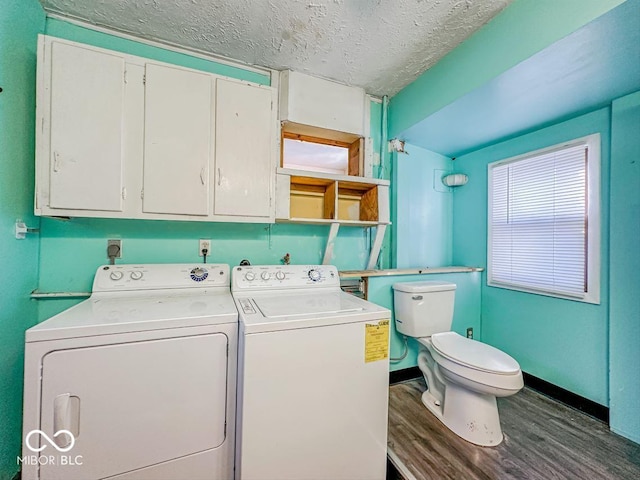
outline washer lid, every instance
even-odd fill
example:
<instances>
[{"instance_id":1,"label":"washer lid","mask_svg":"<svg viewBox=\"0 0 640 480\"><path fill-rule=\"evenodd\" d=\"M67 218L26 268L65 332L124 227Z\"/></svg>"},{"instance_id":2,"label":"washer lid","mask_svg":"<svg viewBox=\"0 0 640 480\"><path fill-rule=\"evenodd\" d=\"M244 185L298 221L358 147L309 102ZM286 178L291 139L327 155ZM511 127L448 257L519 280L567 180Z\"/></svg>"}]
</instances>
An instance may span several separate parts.
<instances>
[{"instance_id":1,"label":"washer lid","mask_svg":"<svg viewBox=\"0 0 640 480\"><path fill-rule=\"evenodd\" d=\"M350 313L363 311L363 307L352 301L351 297L345 295L340 291L334 291L330 292L317 292L300 294L284 295L276 295L253 298L256 304L264 316L268 318L277 318L298 315L307 315L330 314Z\"/></svg>"},{"instance_id":2,"label":"washer lid","mask_svg":"<svg viewBox=\"0 0 640 480\"><path fill-rule=\"evenodd\" d=\"M518 373L520 369L519 363L507 354L498 349L486 344L470 339L464 337L454 332L445 332L432 335L431 340L433 347L443 356L455 362L486 372L505 375Z\"/></svg>"},{"instance_id":3,"label":"washer lid","mask_svg":"<svg viewBox=\"0 0 640 480\"><path fill-rule=\"evenodd\" d=\"M412 293L420 293L444 291L455 290L456 288L456 284L447 282L437 281L421 281L417 282L402 282L393 284L393 290Z\"/></svg>"},{"instance_id":4,"label":"washer lid","mask_svg":"<svg viewBox=\"0 0 640 480\"><path fill-rule=\"evenodd\" d=\"M391 312L387 309L344 292L338 289L317 289L322 291L264 292L253 293L253 297L243 297L235 296L236 303L240 317L240 326L243 334L250 334L329 326L350 323L368 322L372 321L389 320Z\"/></svg>"}]
</instances>

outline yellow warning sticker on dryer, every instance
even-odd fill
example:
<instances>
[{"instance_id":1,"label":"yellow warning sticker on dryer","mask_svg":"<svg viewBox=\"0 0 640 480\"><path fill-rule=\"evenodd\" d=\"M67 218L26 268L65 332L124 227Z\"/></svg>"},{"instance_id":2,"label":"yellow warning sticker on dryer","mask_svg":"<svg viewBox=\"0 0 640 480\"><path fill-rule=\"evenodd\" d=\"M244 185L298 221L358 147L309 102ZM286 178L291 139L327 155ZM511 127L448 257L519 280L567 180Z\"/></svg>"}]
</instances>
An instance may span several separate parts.
<instances>
[{"instance_id":1,"label":"yellow warning sticker on dryer","mask_svg":"<svg viewBox=\"0 0 640 480\"><path fill-rule=\"evenodd\" d=\"M389 319L380 321L376 324L365 324L365 363L388 359L389 349Z\"/></svg>"}]
</instances>

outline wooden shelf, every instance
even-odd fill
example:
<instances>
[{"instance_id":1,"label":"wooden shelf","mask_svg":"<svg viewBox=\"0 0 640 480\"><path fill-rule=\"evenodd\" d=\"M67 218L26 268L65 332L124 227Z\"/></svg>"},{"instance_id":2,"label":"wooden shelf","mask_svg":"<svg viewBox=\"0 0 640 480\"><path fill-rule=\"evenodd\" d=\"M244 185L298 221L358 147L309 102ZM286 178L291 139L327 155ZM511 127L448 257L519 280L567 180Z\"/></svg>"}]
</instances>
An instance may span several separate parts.
<instances>
[{"instance_id":1,"label":"wooden shelf","mask_svg":"<svg viewBox=\"0 0 640 480\"><path fill-rule=\"evenodd\" d=\"M293 217L288 219L276 219L276 223L293 223L306 224L325 225L338 224L342 226L361 227L375 227L381 225L388 225L390 222L362 221L340 220L309 218Z\"/></svg>"},{"instance_id":2,"label":"wooden shelf","mask_svg":"<svg viewBox=\"0 0 640 480\"><path fill-rule=\"evenodd\" d=\"M337 219L340 220L355 221L353 220L379 222L378 193L378 186L374 185L352 182L338 182L338 212Z\"/></svg>"},{"instance_id":3,"label":"wooden shelf","mask_svg":"<svg viewBox=\"0 0 640 480\"><path fill-rule=\"evenodd\" d=\"M278 167L276 171L277 174L295 177L301 177L318 179L333 180L343 182L360 183L364 184L389 186L391 181L384 179L379 179L366 177L342 175L322 172L314 172L303 170Z\"/></svg>"},{"instance_id":4,"label":"wooden shelf","mask_svg":"<svg viewBox=\"0 0 640 480\"><path fill-rule=\"evenodd\" d=\"M335 210L336 182L331 180L292 176L290 182L290 217L302 218L323 219L331 220L335 218Z\"/></svg>"},{"instance_id":5,"label":"wooden shelf","mask_svg":"<svg viewBox=\"0 0 640 480\"><path fill-rule=\"evenodd\" d=\"M388 223L388 218L381 218L379 205L380 185L349 181L341 181L324 178L301 176L290 176L288 197L289 205L287 220L302 220L309 219L313 220L334 221L356 224L363 222L375 224L382 223Z\"/></svg>"},{"instance_id":6,"label":"wooden shelf","mask_svg":"<svg viewBox=\"0 0 640 480\"><path fill-rule=\"evenodd\" d=\"M329 235L322 264L331 264L334 246L340 226L352 226L365 228L376 227L367 268L374 268L380 252L387 225L389 225L389 181L329 174L311 174L298 170L278 169L276 184L276 223L294 223L314 225L330 225Z\"/></svg>"}]
</instances>

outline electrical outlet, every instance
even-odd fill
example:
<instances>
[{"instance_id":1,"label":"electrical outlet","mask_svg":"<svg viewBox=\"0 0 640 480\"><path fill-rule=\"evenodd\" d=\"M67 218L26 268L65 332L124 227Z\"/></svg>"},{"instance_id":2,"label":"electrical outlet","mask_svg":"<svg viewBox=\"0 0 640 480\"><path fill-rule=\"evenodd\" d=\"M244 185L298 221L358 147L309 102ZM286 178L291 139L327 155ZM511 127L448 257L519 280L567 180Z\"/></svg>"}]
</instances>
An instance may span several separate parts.
<instances>
[{"instance_id":1,"label":"electrical outlet","mask_svg":"<svg viewBox=\"0 0 640 480\"><path fill-rule=\"evenodd\" d=\"M474 328L470 327L466 329L466 334L467 338L472 339L473 339L473 329Z\"/></svg>"},{"instance_id":2,"label":"electrical outlet","mask_svg":"<svg viewBox=\"0 0 640 480\"><path fill-rule=\"evenodd\" d=\"M200 239L199 242L199 248L198 253L200 257L204 257L203 250L207 249L207 256L211 256L211 240L209 239Z\"/></svg>"},{"instance_id":3,"label":"electrical outlet","mask_svg":"<svg viewBox=\"0 0 640 480\"><path fill-rule=\"evenodd\" d=\"M122 239L108 239L107 244L107 258L122 258Z\"/></svg>"}]
</instances>

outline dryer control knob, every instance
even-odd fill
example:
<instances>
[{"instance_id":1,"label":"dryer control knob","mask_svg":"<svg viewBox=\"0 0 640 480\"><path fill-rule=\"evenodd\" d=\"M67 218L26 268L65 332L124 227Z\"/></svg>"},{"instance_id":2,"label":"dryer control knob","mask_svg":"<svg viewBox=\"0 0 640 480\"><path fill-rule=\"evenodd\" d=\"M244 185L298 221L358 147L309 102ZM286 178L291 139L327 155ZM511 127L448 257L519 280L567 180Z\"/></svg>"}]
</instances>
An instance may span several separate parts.
<instances>
[{"instance_id":1,"label":"dryer control knob","mask_svg":"<svg viewBox=\"0 0 640 480\"><path fill-rule=\"evenodd\" d=\"M110 274L110 278L115 281L117 281L123 278L123 273L120 271L112 271Z\"/></svg>"},{"instance_id":2,"label":"dryer control knob","mask_svg":"<svg viewBox=\"0 0 640 480\"><path fill-rule=\"evenodd\" d=\"M320 280L321 279L321 275L320 271L314 269L310 269L308 273L308 277L313 281L316 282Z\"/></svg>"},{"instance_id":3,"label":"dryer control knob","mask_svg":"<svg viewBox=\"0 0 640 480\"><path fill-rule=\"evenodd\" d=\"M143 273L140 271L132 271L130 274L130 278L133 280L139 280L143 277Z\"/></svg>"},{"instance_id":4,"label":"dryer control knob","mask_svg":"<svg viewBox=\"0 0 640 480\"><path fill-rule=\"evenodd\" d=\"M261 273L261 278L266 281L270 279L271 276L269 272L267 271L265 271Z\"/></svg>"},{"instance_id":5,"label":"dryer control knob","mask_svg":"<svg viewBox=\"0 0 640 480\"><path fill-rule=\"evenodd\" d=\"M197 268L193 268L190 272L190 277L193 281L200 282L205 280L208 276L208 272L205 268L199 267L195 267Z\"/></svg>"},{"instance_id":6,"label":"dryer control knob","mask_svg":"<svg viewBox=\"0 0 640 480\"><path fill-rule=\"evenodd\" d=\"M276 279L280 280L284 280L285 278L285 273L281 271L277 271L275 277L276 275Z\"/></svg>"},{"instance_id":7,"label":"dryer control knob","mask_svg":"<svg viewBox=\"0 0 640 480\"><path fill-rule=\"evenodd\" d=\"M244 276L244 278L248 281L253 281L255 278L255 274L252 272L247 272Z\"/></svg>"}]
</instances>

